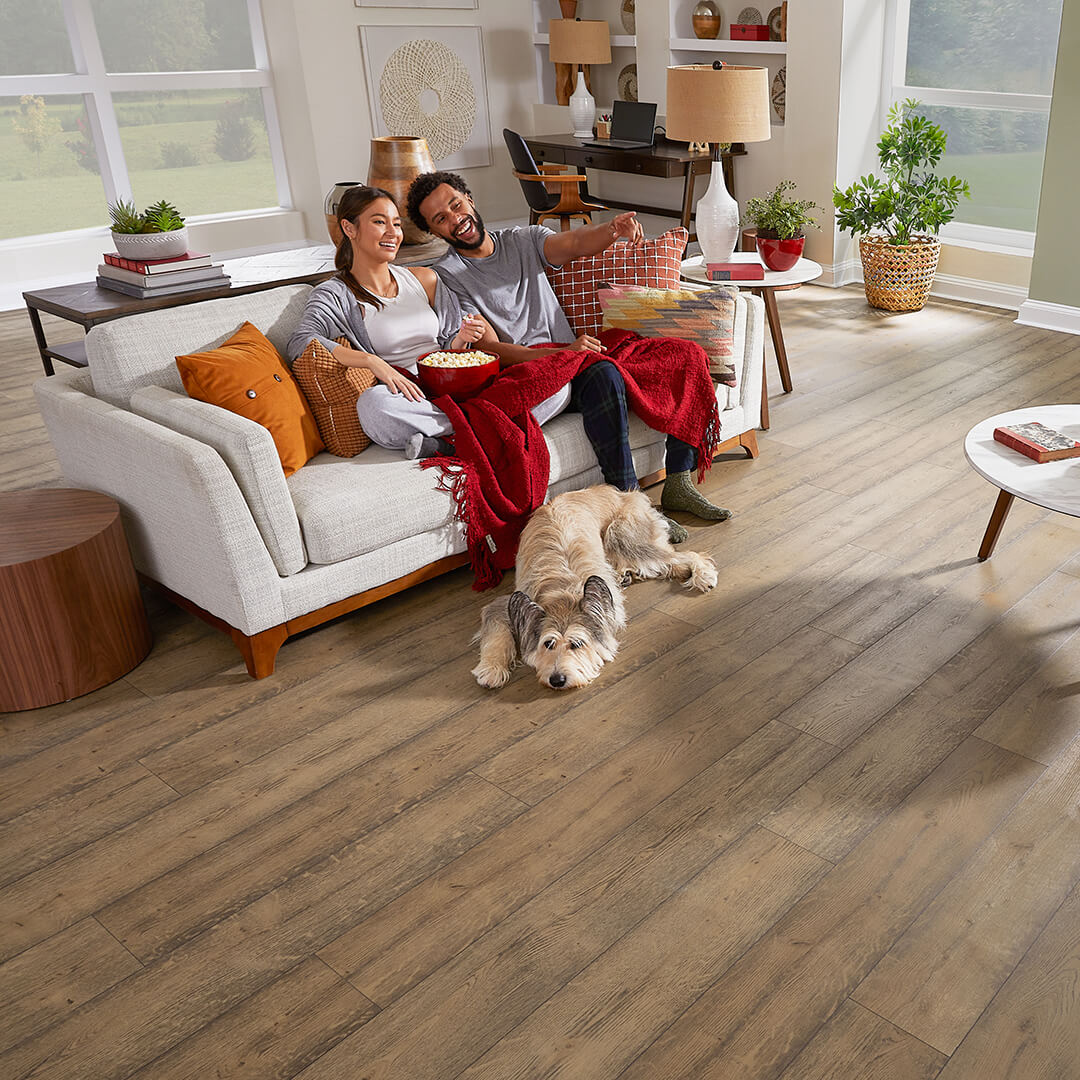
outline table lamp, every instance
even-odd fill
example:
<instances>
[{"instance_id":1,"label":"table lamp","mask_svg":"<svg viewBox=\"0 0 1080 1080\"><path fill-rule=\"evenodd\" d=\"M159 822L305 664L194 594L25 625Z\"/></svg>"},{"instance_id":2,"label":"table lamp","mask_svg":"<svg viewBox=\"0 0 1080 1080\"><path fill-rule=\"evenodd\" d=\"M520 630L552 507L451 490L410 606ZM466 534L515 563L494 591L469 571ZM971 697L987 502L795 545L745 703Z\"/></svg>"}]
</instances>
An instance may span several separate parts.
<instances>
[{"instance_id":1,"label":"table lamp","mask_svg":"<svg viewBox=\"0 0 1080 1080\"><path fill-rule=\"evenodd\" d=\"M574 138L591 139L595 112L595 100L587 89L581 65L610 64L611 60L609 25L605 20L563 20L549 21L550 62L578 65L576 85L569 102Z\"/></svg>"},{"instance_id":2,"label":"table lamp","mask_svg":"<svg viewBox=\"0 0 1080 1080\"><path fill-rule=\"evenodd\" d=\"M720 143L765 141L770 138L769 72L766 68L730 65L716 60L712 65L687 65L668 67L667 75L666 137L671 141L712 144L711 180L708 189L695 208L696 231L705 264L730 261L739 233L739 207L726 188L719 148Z\"/></svg>"}]
</instances>

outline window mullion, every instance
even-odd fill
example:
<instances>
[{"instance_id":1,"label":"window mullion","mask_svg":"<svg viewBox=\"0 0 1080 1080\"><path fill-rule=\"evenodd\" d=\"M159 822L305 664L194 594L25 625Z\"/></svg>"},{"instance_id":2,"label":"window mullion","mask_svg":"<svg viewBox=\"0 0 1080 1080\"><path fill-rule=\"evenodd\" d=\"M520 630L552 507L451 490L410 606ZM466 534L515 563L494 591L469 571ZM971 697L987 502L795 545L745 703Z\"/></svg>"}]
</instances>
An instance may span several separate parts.
<instances>
[{"instance_id":1,"label":"window mullion","mask_svg":"<svg viewBox=\"0 0 1080 1080\"><path fill-rule=\"evenodd\" d=\"M273 84L273 74L270 67L268 50L262 16L260 0L247 0L247 8L255 68L265 72L268 81L261 91L269 146L279 205L285 207L292 207L291 191L283 142L277 110Z\"/></svg>"},{"instance_id":2,"label":"window mullion","mask_svg":"<svg viewBox=\"0 0 1080 1080\"><path fill-rule=\"evenodd\" d=\"M131 199L131 189L118 124L105 70L105 65L89 0L62 0L76 66L87 76L89 86L84 98L91 135L98 152L99 168L107 202L112 203L119 198Z\"/></svg>"}]
</instances>

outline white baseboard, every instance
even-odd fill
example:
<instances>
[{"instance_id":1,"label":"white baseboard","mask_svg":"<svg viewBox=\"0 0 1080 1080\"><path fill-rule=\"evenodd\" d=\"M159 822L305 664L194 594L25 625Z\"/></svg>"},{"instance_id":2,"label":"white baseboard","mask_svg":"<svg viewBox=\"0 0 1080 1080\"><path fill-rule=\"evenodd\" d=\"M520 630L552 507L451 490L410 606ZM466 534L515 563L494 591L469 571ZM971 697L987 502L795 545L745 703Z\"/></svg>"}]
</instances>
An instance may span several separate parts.
<instances>
[{"instance_id":1,"label":"white baseboard","mask_svg":"<svg viewBox=\"0 0 1080 1080\"><path fill-rule=\"evenodd\" d=\"M1016 322L1023 325L1054 330L1074 334L1080 334L1080 308L1037 300L1027 299L1021 304Z\"/></svg>"}]
</instances>

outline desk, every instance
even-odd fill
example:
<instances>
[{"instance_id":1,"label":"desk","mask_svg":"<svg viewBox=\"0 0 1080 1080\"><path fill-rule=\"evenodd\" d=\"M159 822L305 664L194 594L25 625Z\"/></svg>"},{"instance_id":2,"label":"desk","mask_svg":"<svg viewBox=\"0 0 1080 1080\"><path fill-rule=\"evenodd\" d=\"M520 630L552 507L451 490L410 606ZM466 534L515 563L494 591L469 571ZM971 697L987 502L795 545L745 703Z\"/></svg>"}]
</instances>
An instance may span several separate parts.
<instances>
[{"instance_id":1,"label":"desk","mask_svg":"<svg viewBox=\"0 0 1080 1080\"><path fill-rule=\"evenodd\" d=\"M699 176L708 176L712 170L710 153L690 152L686 145L661 139L654 147L634 150L585 147L581 141L568 134L524 137L538 165L547 162L571 165L580 171L589 168L628 174L667 178L684 178L682 204L680 209L650 206L601 198L602 204L615 209L627 209L662 216L679 218L681 226L689 230L694 203L694 181ZM742 144L734 144L734 148L722 155L724 179L729 191L734 195L733 158L747 154ZM691 240L696 239L696 233L691 233Z\"/></svg>"},{"instance_id":2,"label":"desk","mask_svg":"<svg viewBox=\"0 0 1080 1080\"><path fill-rule=\"evenodd\" d=\"M53 375L53 359L78 367L87 367L85 343L81 341L55 346L48 345L41 323L40 312L44 311L82 326L85 331L98 324L146 311L185 305L208 299L247 294L289 284L318 284L335 273L333 248L322 246L229 260L224 263L225 272L231 276L230 284L166 296L142 299L99 287L93 281L23 293L45 374Z\"/></svg>"}]
</instances>

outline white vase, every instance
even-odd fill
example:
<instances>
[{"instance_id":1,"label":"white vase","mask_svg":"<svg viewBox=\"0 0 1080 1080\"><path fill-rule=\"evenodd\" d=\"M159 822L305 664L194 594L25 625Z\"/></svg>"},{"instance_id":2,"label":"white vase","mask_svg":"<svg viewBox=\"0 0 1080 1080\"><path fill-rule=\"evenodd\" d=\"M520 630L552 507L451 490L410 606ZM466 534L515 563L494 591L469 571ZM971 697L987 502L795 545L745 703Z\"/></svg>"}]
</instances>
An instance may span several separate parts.
<instances>
[{"instance_id":1,"label":"white vase","mask_svg":"<svg viewBox=\"0 0 1080 1080\"><path fill-rule=\"evenodd\" d=\"M738 204L727 190L723 174L723 162L713 161L711 167L711 180L706 192L695 208L695 219L697 236L705 264L729 262L738 240L740 218Z\"/></svg>"},{"instance_id":2,"label":"white vase","mask_svg":"<svg viewBox=\"0 0 1080 1080\"><path fill-rule=\"evenodd\" d=\"M573 137L581 139L592 139L595 113L595 100L587 89L583 72L579 68L574 92L569 101L571 122L573 126Z\"/></svg>"},{"instance_id":3,"label":"white vase","mask_svg":"<svg viewBox=\"0 0 1080 1080\"><path fill-rule=\"evenodd\" d=\"M121 257L136 260L150 260L172 258L185 254L188 250L188 230L186 226L176 230L152 233L137 233L131 234L112 232L111 237L117 252Z\"/></svg>"}]
</instances>

